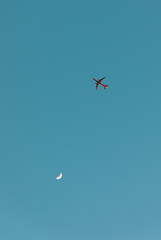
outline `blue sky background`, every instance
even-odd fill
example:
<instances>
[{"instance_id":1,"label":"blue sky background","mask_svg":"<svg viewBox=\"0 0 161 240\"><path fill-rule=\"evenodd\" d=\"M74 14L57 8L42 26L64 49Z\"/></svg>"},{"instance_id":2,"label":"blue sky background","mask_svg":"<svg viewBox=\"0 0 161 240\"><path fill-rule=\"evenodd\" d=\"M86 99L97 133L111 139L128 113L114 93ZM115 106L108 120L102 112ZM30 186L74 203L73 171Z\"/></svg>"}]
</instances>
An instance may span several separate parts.
<instances>
[{"instance_id":1,"label":"blue sky background","mask_svg":"<svg viewBox=\"0 0 161 240\"><path fill-rule=\"evenodd\" d=\"M98 240L144 240L161 240L161 60L161 4L159 0L149 1L118 1L92 0L72 1L31 0L25 1L7 1L1 0L0 7L0 162L0 239L7 240L68 240ZM110 86L105 90L100 86L96 92L92 77L99 78L104 76L108 77L102 82ZM54 180L61 170L64 176L61 181Z\"/></svg>"}]
</instances>

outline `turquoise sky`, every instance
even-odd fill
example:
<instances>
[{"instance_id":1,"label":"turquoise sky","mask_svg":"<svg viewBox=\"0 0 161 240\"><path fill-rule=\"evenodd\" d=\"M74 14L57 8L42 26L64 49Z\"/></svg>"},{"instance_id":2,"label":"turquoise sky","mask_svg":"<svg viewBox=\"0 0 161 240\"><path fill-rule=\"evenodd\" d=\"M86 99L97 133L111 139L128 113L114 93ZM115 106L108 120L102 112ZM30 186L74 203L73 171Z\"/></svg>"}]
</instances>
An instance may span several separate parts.
<instances>
[{"instance_id":1,"label":"turquoise sky","mask_svg":"<svg viewBox=\"0 0 161 240\"><path fill-rule=\"evenodd\" d=\"M161 2L156 0L150 1L146 0L124 1L101 0L61 1L47 0L7 1L1 0L0 7L0 163L0 239L5 240L116 240L161 240L161 234ZM105 91L100 85L96 92L93 77L100 78L104 76L108 77L102 83L110 85ZM64 177L59 181L54 180L61 171Z\"/></svg>"}]
</instances>

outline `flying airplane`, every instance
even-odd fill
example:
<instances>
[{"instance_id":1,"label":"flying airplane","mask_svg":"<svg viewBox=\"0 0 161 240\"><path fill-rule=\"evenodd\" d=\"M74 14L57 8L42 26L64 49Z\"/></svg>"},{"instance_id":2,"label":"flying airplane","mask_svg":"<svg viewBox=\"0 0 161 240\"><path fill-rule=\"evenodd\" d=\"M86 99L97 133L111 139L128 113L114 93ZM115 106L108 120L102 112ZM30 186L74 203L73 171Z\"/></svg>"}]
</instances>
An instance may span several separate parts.
<instances>
[{"instance_id":1,"label":"flying airplane","mask_svg":"<svg viewBox=\"0 0 161 240\"><path fill-rule=\"evenodd\" d=\"M108 85L105 85L101 83L102 80L106 78L107 77L103 77L103 78L96 80L94 77L93 80L97 82L95 83L96 85L96 91L99 84L100 85L104 87L104 89L106 89Z\"/></svg>"}]
</instances>

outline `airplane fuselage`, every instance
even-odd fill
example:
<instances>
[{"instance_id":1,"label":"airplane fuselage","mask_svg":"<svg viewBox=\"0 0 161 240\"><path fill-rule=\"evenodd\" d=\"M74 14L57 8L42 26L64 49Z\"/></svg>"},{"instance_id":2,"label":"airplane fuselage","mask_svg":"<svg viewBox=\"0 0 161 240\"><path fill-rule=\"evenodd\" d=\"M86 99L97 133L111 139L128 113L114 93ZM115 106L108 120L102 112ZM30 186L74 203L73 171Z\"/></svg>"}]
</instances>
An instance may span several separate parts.
<instances>
[{"instance_id":1,"label":"airplane fuselage","mask_svg":"<svg viewBox=\"0 0 161 240\"><path fill-rule=\"evenodd\" d=\"M105 85L101 83L97 82L96 84L98 84L99 86L99 84L105 88L107 88L107 85Z\"/></svg>"}]
</instances>

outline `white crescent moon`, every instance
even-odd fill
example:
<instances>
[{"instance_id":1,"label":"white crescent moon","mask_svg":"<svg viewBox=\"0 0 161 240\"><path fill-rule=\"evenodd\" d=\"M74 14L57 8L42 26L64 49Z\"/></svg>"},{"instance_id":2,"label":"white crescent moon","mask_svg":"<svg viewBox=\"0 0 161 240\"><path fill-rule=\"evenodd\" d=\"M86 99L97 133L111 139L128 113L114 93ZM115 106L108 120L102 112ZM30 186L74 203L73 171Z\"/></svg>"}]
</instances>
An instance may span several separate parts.
<instances>
[{"instance_id":1,"label":"white crescent moon","mask_svg":"<svg viewBox=\"0 0 161 240\"><path fill-rule=\"evenodd\" d=\"M62 173L61 173L55 178L58 180L62 178Z\"/></svg>"}]
</instances>

